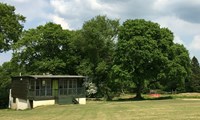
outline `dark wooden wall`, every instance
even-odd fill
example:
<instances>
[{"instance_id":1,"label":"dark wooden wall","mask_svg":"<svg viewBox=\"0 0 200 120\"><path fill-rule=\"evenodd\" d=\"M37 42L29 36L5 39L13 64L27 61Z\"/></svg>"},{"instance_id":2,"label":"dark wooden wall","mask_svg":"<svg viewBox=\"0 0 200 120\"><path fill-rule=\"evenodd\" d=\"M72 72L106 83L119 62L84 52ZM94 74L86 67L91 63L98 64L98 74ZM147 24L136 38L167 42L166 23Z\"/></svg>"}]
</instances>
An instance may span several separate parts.
<instances>
[{"instance_id":1,"label":"dark wooden wall","mask_svg":"<svg viewBox=\"0 0 200 120\"><path fill-rule=\"evenodd\" d=\"M21 78L17 77L18 78L12 78L12 87L11 85L12 93L12 97L16 98L27 99L28 90L28 86L29 78L28 77L24 78L26 77Z\"/></svg>"}]
</instances>

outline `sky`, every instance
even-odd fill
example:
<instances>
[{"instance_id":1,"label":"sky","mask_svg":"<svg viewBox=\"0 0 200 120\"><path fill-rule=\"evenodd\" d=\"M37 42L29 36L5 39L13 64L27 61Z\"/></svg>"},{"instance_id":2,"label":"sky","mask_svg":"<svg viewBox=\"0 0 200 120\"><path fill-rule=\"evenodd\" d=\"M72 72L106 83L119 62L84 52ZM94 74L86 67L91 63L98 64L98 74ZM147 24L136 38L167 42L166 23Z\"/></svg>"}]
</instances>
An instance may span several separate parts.
<instances>
[{"instance_id":1,"label":"sky","mask_svg":"<svg viewBox=\"0 0 200 120\"><path fill-rule=\"evenodd\" d=\"M200 0L0 0L0 1L16 7L16 13L21 14L26 17L26 21L24 24L24 29L35 28L40 25L43 25L48 22L53 22L62 25L63 29L67 29L74 30L81 29L84 22L98 15L107 15L108 18L113 19L120 19L121 24L128 19L143 19L148 20L159 23L161 27L166 27L170 29L174 34L174 42L176 43L183 44L189 51L191 59L193 56L197 57L200 63L200 4ZM11 51L0 54L0 64L11 59Z\"/></svg>"}]
</instances>

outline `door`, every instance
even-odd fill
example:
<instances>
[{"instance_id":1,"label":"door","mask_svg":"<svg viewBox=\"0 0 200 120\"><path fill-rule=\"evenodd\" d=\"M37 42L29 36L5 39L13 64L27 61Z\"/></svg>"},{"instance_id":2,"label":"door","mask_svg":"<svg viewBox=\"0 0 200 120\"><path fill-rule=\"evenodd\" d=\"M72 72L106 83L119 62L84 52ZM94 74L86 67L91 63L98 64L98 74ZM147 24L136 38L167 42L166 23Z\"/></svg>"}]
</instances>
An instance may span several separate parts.
<instances>
[{"instance_id":1,"label":"door","mask_svg":"<svg viewBox=\"0 0 200 120\"><path fill-rule=\"evenodd\" d=\"M53 95L55 99L55 102L57 105L58 101L58 80L53 80L52 85L53 83L52 88L52 94L53 92L52 96Z\"/></svg>"}]
</instances>

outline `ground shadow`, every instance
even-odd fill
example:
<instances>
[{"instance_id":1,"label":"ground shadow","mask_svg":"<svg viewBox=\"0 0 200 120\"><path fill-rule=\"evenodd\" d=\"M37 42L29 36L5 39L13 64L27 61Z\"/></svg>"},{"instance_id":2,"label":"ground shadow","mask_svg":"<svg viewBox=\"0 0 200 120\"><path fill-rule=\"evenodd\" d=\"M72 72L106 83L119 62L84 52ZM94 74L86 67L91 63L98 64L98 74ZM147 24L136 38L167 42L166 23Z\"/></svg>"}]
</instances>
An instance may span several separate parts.
<instances>
[{"instance_id":1,"label":"ground shadow","mask_svg":"<svg viewBox=\"0 0 200 120\"><path fill-rule=\"evenodd\" d=\"M121 98L113 100L109 100L111 101L116 102L121 102L125 101L123 102L130 101L139 101L152 100L164 100L173 99L173 97L169 96L163 96L163 97L149 98L143 98L139 99L135 98Z\"/></svg>"},{"instance_id":2,"label":"ground shadow","mask_svg":"<svg viewBox=\"0 0 200 120\"><path fill-rule=\"evenodd\" d=\"M173 99L173 97L171 96L162 96L164 97L152 98L147 98L144 100L162 100Z\"/></svg>"}]
</instances>

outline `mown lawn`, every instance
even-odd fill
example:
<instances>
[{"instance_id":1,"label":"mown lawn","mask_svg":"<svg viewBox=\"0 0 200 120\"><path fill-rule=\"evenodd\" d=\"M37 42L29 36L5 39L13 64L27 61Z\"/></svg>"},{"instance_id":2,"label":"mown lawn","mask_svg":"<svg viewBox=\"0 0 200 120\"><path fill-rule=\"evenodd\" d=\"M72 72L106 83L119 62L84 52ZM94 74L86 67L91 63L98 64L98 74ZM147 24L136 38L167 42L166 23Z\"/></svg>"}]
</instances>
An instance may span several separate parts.
<instances>
[{"instance_id":1,"label":"mown lawn","mask_svg":"<svg viewBox=\"0 0 200 120\"><path fill-rule=\"evenodd\" d=\"M8 109L0 110L0 120L196 120L200 119L200 100L192 99L187 100L177 99L172 99L168 100L155 100L133 101L114 101L110 102L102 101L90 101L85 105L60 105L44 106L36 108L31 110L17 111Z\"/></svg>"}]
</instances>

